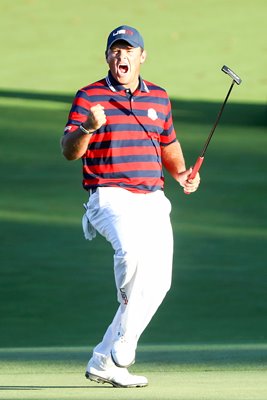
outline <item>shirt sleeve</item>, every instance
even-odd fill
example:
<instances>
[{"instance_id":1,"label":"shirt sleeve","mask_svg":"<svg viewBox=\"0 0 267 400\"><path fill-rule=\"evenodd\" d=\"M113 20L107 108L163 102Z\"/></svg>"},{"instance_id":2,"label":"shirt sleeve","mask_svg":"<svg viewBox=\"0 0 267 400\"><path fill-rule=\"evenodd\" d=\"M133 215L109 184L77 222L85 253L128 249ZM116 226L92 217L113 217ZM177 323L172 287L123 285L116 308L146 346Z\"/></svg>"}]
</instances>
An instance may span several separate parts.
<instances>
[{"instance_id":1,"label":"shirt sleeve","mask_svg":"<svg viewBox=\"0 0 267 400\"><path fill-rule=\"evenodd\" d=\"M80 124L86 120L88 116L88 112L90 108L91 107L89 98L85 91L81 90L79 90L76 94L69 113L68 120L65 126L64 133L65 134L69 132L74 132Z\"/></svg>"},{"instance_id":2,"label":"shirt sleeve","mask_svg":"<svg viewBox=\"0 0 267 400\"><path fill-rule=\"evenodd\" d=\"M164 125L164 129L161 135L160 141L160 145L162 146L166 146L176 141L177 141L176 134L173 124L172 113L170 100L168 98L168 101L166 107L166 116Z\"/></svg>"}]
</instances>

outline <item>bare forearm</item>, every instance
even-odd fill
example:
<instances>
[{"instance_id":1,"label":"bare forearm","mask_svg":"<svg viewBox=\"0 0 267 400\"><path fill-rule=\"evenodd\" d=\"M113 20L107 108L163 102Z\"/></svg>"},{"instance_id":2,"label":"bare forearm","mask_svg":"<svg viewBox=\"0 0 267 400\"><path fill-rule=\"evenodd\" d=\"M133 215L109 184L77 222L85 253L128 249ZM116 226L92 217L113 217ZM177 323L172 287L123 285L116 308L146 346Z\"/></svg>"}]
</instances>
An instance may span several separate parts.
<instances>
[{"instance_id":1,"label":"bare forearm","mask_svg":"<svg viewBox=\"0 0 267 400\"><path fill-rule=\"evenodd\" d=\"M86 151L91 138L92 134L85 134L78 128L75 132L69 133L63 136L61 140L61 144L62 152L66 159L71 160L76 160L82 157L83 155Z\"/></svg>"},{"instance_id":2,"label":"bare forearm","mask_svg":"<svg viewBox=\"0 0 267 400\"><path fill-rule=\"evenodd\" d=\"M200 182L200 177L198 173L194 179L189 178L193 168L186 169L183 153L179 142L175 142L166 147L162 148L162 162L164 166L173 177L184 189L185 193L191 193L196 191L198 187Z\"/></svg>"},{"instance_id":3,"label":"bare forearm","mask_svg":"<svg viewBox=\"0 0 267 400\"><path fill-rule=\"evenodd\" d=\"M180 145L179 142L175 142L163 148L162 149L162 162L164 166L171 175L176 181L179 181L179 174L185 171L186 169L183 153Z\"/></svg>"}]
</instances>

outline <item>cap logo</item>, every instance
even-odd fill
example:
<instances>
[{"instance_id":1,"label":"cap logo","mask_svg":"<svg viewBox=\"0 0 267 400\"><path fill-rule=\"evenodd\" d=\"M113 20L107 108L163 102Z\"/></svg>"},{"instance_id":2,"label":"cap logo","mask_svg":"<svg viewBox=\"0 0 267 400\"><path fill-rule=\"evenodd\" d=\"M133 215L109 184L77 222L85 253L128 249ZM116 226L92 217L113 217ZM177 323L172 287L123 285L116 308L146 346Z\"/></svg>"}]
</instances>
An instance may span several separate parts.
<instances>
[{"instance_id":1,"label":"cap logo","mask_svg":"<svg viewBox=\"0 0 267 400\"><path fill-rule=\"evenodd\" d=\"M120 30L119 30L113 33L113 36L116 36L122 34L131 35L135 34L130 30L122 29Z\"/></svg>"}]
</instances>

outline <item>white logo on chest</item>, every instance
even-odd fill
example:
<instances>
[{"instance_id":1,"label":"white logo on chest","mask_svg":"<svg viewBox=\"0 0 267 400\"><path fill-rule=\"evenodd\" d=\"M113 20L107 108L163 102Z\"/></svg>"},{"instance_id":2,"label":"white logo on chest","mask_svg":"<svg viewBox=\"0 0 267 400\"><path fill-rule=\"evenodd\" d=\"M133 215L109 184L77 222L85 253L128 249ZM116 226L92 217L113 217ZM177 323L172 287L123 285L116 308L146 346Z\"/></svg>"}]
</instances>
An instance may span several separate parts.
<instances>
[{"instance_id":1,"label":"white logo on chest","mask_svg":"<svg viewBox=\"0 0 267 400\"><path fill-rule=\"evenodd\" d=\"M149 108L148 111L147 116L148 114L148 117L154 121L159 118L158 117L156 110L152 109L154 108Z\"/></svg>"}]
</instances>

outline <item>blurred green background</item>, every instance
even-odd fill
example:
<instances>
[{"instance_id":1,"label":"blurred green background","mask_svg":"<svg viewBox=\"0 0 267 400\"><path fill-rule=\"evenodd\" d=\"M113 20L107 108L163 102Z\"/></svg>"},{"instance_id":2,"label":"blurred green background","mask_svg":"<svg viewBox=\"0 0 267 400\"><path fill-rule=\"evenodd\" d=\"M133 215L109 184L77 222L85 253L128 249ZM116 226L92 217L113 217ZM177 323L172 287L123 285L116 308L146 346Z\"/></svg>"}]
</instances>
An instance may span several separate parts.
<instances>
[{"instance_id":1,"label":"blurred green background","mask_svg":"<svg viewBox=\"0 0 267 400\"><path fill-rule=\"evenodd\" d=\"M1 0L0 9L1 51L0 98L1 119L0 172L1 185L0 218L0 347L65 346L92 346L100 340L117 307L112 268L112 252L107 242L98 236L93 242L85 242L81 229L82 203L88 198L81 185L81 162L66 162L61 153L59 143L74 94L78 88L105 76L107 69L104 57L106 38L111 30L121 24L134 25L144 36L148 57L142 72L142 77L164 87L170 93L177 136L182 144L188 165L194 163L212 126L231 81L220 69L225 63L244 79L241 86L235 86L207 154L202 170L202 186L196 194L186 197L175 182L166 176L166 193L173 203L172 218L175 236L175 251L173 285L163 304L142 337L139 343L262 343L267 341L267 254L266 159L267 153L266 120L267 53L266 34L267 4L265 0L212 1L204 0L127 1L123 2L79 0L74 1Z\"/></svg>"}]
</instances>

